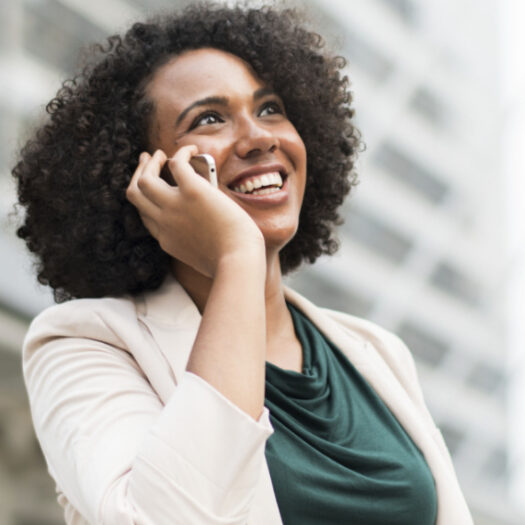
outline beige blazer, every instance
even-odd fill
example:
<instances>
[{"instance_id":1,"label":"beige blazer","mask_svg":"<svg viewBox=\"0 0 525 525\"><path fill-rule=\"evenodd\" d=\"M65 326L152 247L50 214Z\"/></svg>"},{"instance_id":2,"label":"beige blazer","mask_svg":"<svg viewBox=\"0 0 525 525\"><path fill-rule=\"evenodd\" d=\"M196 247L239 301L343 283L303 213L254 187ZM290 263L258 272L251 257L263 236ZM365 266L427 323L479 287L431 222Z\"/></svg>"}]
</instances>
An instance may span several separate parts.
<instances>
[{"instance_id":1,"label":"beige blazer","mask_svg":"<svg viewBox=\"0 0 525 525\"><path fill-rule=\"evenodd\" d=\"M177 282L170 277L158 291L138 297L75 300L48 308L33 321L24 343L23 366L34 424L68 524L229 525L282 525L264 453L264 445L272 431L267 408L256 422L199 377L184 370L200 323L200 315L191 299ZM425 405L410 352L396 336L367 321L316 306L290 289L286 289L286 299L303 312L348 358L380 396L422 452L434 476L438 502L437 525L467 525L473 522L460 488L446 446Z\"/></svg>"}]
</instances>

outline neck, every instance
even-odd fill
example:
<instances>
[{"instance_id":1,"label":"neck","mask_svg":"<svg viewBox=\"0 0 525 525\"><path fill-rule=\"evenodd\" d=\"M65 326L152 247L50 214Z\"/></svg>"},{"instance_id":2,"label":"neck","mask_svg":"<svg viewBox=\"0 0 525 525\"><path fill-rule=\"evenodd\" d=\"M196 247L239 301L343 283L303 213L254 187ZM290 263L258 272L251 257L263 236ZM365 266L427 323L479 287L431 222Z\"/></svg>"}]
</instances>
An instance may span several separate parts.
<instances>
[{"instance_id":1,"label":"neck","mask_svg":"<svg viewBox=\"0 0 525 525\"><path fill-rule=\"evenodd\" d=\"M266 330L268 344L274 339L274 335L281 334L286 330L290 328L290 317L285 301L281 270L278 253L272 255L267 254L267 266L265 286L266 320ZM191 267L184 264L179 261L174 260L172 266L172 270L175 277L185 290L194 302L201 314L203 314L212 284L212 279L200 273Z\"/></svg>"}]
</instances>

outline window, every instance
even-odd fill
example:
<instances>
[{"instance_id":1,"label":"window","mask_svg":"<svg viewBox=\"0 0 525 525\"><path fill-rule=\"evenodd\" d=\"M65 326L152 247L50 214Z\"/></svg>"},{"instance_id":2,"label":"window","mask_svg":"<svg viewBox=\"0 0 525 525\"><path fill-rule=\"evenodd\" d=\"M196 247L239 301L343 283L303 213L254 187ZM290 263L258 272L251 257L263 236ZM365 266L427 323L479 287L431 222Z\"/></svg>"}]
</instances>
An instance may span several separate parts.
<instances>
[{"instance_id":1,"label":"window","mask_svg":"<svg viewBox=\"0 0 525 525\"><path fill-rule=\"evenodd\" d=\"M505 476L507 472L508 459L506 451L504 449L497 447L492 450L483 466L483 469L486 474L486 478L492 481L494 481Z\"/></svg>"},{"instance_id":2,"label":"window","mask_svg":"<svg viewBox=\"0 0 525 525\"><path fill-rule=\"evenodd\" d=\"M11 389L18 391L22 389L20 360L19 356L8 349L3 348L1 340L0 343L0 382L2 386L2 389L11 391Z\"/></svg>"},{"instance_id":3,"label":"window","mask_svg":"<svg viewBox=\"0 0 525 525\"><path fill-rule=\"evenodd\" d=\"M504 380L504 376L501 371L486 363L478 362L473 367L467 377L467 382L471 385L486 393L491 393L498 389L502 384Z\"/></svg>"},{"instance_id":4,"label":"window","mask_svg":"<svg viewBox=\"0 0 525 525\"><path fill-rule=\"evenodd\" d=\"M451 455L454 456L458 450L465 437L463 432L459 429L451 424L446 422L439 425L442 434L448 449Z\"/></svg>"},{"instance_id":5,"label":"window","mask_svg":"<svg viewBox=\"0 0 525 525\"><path fill-rule=\"evenodd\" d=\"M377 49L346 28L345 37L345 55L348 57L350 66L357 65L377 82L384 82L390 75L394 68L392 62Z\"/></svg>"},{"instance_id":6,"label":"window","mask_svg":"<svg viewBox=\"0 0 525 525\"><path fill-rule=\"evenodd\" d=\"M393 145L389 143L384 143L377 151L373 159L373 161L390 175L420 194L424 198L433 204L437 204L441 202L447 194L449 190L448 186L435 174L431 170L414 160L410 156Z\"/></svg>"},{"instance_id":7,"label":"window","mask_svg":"<svg viewBox=\"0 0 525 525\"><path fill-rule=\"evenodd\" d=\"M16 113L15 108L7 108L7 100L4 100L4 106L0 105L0 179L4 176L9 176L9 173L18 159L18 152L19 148L31 135L36 124L35 119L29 118L27 115Z\"/></svg>"},{"instance_id":8,"label":"window","mask_svg":"<svg viewBox=\"0 0 525 525\"><path fill-rule=\"evenodd\" d=\"M445 106L444 102L426 87L420 86L415 90L410 99L409 105L413 111L433 125L437 127L447 127L449 122L450 112L449 108Z\"/></svg>"},{"instance_id":9,"label":"window","mask_svg":"<svg viewBox=\"0 0 525 525\"><path fill-rule=\"evenodd\" d=\"M349 233L350 236L371 250L383 257L388 259L394 263L398 263L402 262L411 248L412 244L409 238L385 223L381 219L361 210L351 210L345 219L344 231Z\"/></svg>"},{"instance_id":10,"label":"window","mask_svg":"<svg viewBox=\"0 0 525 525\"><path fill-rule=\"evenodd\" d=\"M406 23L412 25L415 23L417 14L413 0L381 0L383 4L389 8L396 14Z\"/></svg>"},{"instance_id":11,"label":"window","mask_svg":"<svg viewBox=\"0 0 525 525\"><path fill-rule=\"evenodd\" d=\"M9 163L9 155L10 145L9 143L12 138L8 131L13 129L12 127L13 123L10 114L2 107L0 107L0 121L3 123L0 127L0 176L6 171Z\"/></svg>"},{"instance_id":12,"label":"window","mask_svg":"<svg viewBox=\"0 0 525 525\"><path fill-rule=\"evenodd\" d=\"M476 306L480 301L480 287L470 278L455 268L449 262L441 262L435 268L430 277L431 284L439 289L472 306Z\"/></svg>"},{"instance_id":13,"label":"window","mask_svg":"<svg viewBox=\"0 0 525 525\"><path fill-rule=\"evenodd\" d=\"M408 320L401 323L397 331L398 334L407 345L416 357L427 364L435 367L440 363L448 351L448 344L438 336L430 332L425 328L412 321Z\"/></svg>"},{"instance_id":14,"label":"window","mask_svg":"<svg viewBox=\"0 0 525 525\"><path fill-rule=\"evenodd\" d=\"M304 271L293 280L292 287L305 296L314 300L317 305L341 311L355 316L364 317L370 312L373 302L371 298L363 296L362 294L349 288L347 284L343 286L329 280L312 271Z\"/></svg>"},{"instance_id":15,"label":"window","mask_svg":"<svg viewBox=\"0 0 525 525\"><path fill-rule=\"evenodd\" d=\"M174 2L174 0L125 0L136 8L141 10L147 13L151 13L163 9L173 9L174 7L178 7L182 5L188 5L192 3L190 0L179 0Z\"/></svg>"},{"instance_id":16,"label":"window","mask_svg":"<svg viewBox=\"0 0 525 525\"><path fill-rule=\"evenodd\" d=\"M60 70L73 71L76 66L78 52L81 47L90 42L99 41L106 35L100 28L56 0L43 0L36 2L28 3L25 13L23 35L24 46L30 53Z\"/></svg>"}]
</instances>

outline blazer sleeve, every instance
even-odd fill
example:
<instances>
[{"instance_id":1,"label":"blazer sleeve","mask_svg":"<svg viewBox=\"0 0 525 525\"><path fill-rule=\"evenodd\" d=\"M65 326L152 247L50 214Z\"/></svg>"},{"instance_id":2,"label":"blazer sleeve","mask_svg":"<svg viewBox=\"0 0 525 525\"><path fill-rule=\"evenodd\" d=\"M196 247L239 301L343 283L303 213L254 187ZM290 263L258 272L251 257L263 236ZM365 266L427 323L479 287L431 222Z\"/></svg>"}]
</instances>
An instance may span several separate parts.
<instances>
[{"instance_id":1,"label":"blazer sleeve","mask_svg":"<svg viewBox=\"0 0 525 525\"><path fill-rule=\"evenodd\" d=\"M273 431L266 407L258 421L254 420L197 375L186 371L164 406L135 360L126 350L115 345L111 335L99 318L86 311L80 337L70 329L70 307L67 303L50 309L39 316L32 324L24 343L23 366L35 430L48 464L49 471L67 500L89 523L105 525L149 524L154 525L175 524L244 525L247 520L264 459L265 442Z\"/></svg>"}]
</instances>

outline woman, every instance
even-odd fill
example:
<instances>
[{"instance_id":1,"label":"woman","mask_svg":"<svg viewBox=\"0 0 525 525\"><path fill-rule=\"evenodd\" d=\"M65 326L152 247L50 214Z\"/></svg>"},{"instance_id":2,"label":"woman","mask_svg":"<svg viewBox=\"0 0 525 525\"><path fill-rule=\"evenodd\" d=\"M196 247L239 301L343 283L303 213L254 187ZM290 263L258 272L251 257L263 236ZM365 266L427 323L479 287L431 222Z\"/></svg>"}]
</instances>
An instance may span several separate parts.
<instances>
[{"instance_id":1,"label":"woman","mask_svg":"<svg viewBox=\"0 0 525 525\"><path fill-rule=\"evenodd\" d=\"M160 21L134 25L123 38L112 37L101 58L60 91L48 107L50 120L25 147L14 171L26 217L19 233L39 259L39 281L51 285L60 304L43 312L31 325L24 347L24 371L37 434L57 488L67 523L230 524L465 524L472 523L445 446L424 405L410 355L399 339L366 321L320 309L282 285L282 274L335 249L332 227L338 220L337 209L353 183L352 168L360 137L351 122L350 97L340 71L345 62L324 54L320 37L299 26L294 12L200 5ZM192 156L208 152L215 158L220 186L216 189L190 167Z\"/></svg>"}]
</instances>

